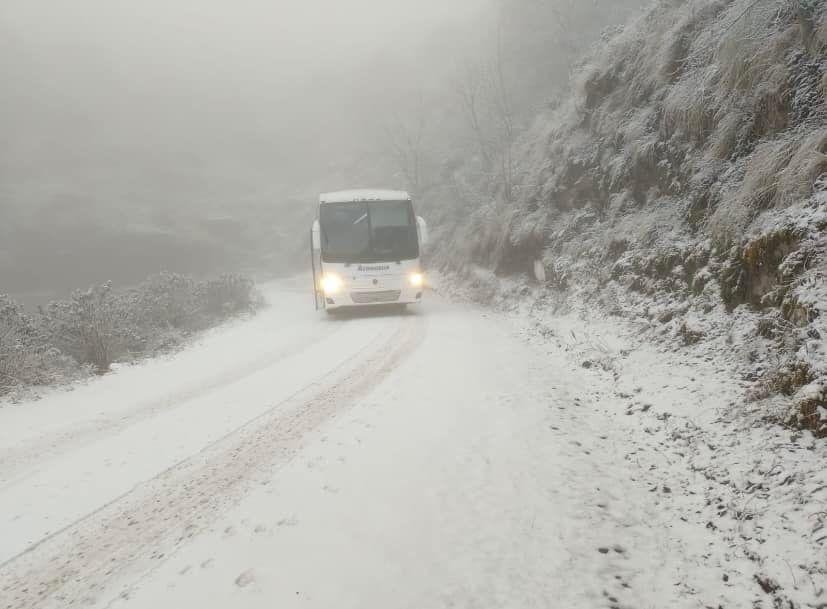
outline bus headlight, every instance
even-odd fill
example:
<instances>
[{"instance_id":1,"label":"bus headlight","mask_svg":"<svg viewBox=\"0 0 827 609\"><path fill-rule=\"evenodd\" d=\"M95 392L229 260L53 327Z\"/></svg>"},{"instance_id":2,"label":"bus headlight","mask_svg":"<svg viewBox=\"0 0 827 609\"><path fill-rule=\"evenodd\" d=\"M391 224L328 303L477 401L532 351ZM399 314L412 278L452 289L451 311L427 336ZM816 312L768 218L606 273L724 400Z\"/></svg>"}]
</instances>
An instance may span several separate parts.
<instances>
[{"instance_id":1,"label":"bus headlight","mask_svg":"<svg viewBox=\"0 0 827 609\"><path fill-rule=\"evenodd\" d=\"M325 274L321 281L321 286L325 295L332 295L337 293L343 288L343 281L338 275L332 274Z\"/></svg>"},{"instance_id":2,"label":"bus headlight","mask_svg":"<svg viewBox=\"0 0 827 609\"><path fill-rule=\"evenodd\" d=\"M417 288L421 288L424 284L424 275L418 272L414 272L409 275L408 279L411 286Z\"/></svg>"}]
</instances>

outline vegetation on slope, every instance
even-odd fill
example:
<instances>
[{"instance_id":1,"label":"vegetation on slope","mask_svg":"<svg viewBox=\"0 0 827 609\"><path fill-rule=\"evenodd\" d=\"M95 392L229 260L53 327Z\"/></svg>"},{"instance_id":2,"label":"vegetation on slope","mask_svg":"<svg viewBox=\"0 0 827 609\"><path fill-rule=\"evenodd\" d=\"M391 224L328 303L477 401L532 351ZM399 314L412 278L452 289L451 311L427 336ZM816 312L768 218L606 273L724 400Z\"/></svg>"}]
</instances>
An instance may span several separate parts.
<instances>
[{"instance_id":1,"label":"vegetation on slope","mask_svg":"<svg viewBox=\"0 0 827 609\"><path fill-rule=\"evenodd\" d=\"M500 275L528 274L573 298L602 301L615 313L642 316L669 327L677 340L702 341L732 330L717 313L750 327L744 348L746 376L756 382L751 395L758 400L780 393L796 397L792 420L827 433L827 365L824 286L827 273L827 6L812 0L662 0L596 50L574 75L571 94L551 112L542 114L516 144L513 178L496 184L483 204L464 209L443 233L434 258L447 269L471 273L473 265L485 267ZM692 312L695 328L686 329L686 317Z\"/></svg>"}]
</instances>

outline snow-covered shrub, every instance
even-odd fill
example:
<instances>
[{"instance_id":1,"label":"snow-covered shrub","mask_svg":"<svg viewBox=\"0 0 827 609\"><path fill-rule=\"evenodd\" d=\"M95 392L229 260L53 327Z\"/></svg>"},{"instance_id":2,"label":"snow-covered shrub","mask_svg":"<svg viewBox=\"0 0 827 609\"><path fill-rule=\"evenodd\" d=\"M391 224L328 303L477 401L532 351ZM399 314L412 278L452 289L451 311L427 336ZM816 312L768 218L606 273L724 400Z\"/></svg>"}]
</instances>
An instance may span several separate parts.
<instances>
[{"instance_id":1,"label":"snow-covered shrub","mask_svg":"<svg viewBox=\"0 0 827 609\"><path fill-rule=\"evenodd\" d=\"M36 382L42 375L39 364L39 356L42 351L37 328L33 320L23 312L23 307L5 295L0 295L0 396L16 386Z\"/></svg>"},{"instance_id":2,"label":"snow-covered shrub","mask_svg":"<svg viewBox=\"0 0 827 609\"><path fill-rule=\"evenodd\" d=\"M255 305L255 293L253 280L237 274L225 274L216 279L209 280L199 287L198 294L204 311L211 315L222 317L251 310Z\"/></svg>"},{"instance_id":3,"label":"snow-covered shrub","mask_svg":"<svg viewBox=\"0 0 827 609\"><path fill-rule=\"evenodd\" d=\"M139 353L179 342L182 335L209 327L218 319L254 309L257 304L253 281L240 275L228 274L216 278L200 281L190 276L167 272L162 272L149 278L137 286L117 296L123 313L130 353Z\"/></svg>"},{"instance_id":4,"label":"snow-covered shrub","mask_svg":"<svg viewBox=\"0 0 827 609\"><path fill-rule=\"evenodd\" d=\"M811 382L799 389L795 395L794 402L795 408L792 423L811 429L818 437L827 437L827 379L820 379Z\"/></svg>"},{"instance_id":5,"label":"snow-covered shrub","mask_svg":"<svg viewBox=\"0 0 827 609\"><path fill-rule=\"evenodd\" d=\"M192 277L175 273L162 272L148 278L136 288L130 291L127 296L130 308L134 308L129 318L142 327L160 329L169 328L191 328L197 326L196 319L199 315L201 307L198 297L198 282Z\"/></svg>"},{"instance_id":6,"label":"snow-covered shrub","mask_svg":"<svg viewBox=\"0 0 827 609\"><path fill-rule=\"evenodd\" d=\"M704 331L684 321L678 329L678 335L681 339L684 345L689 346L698 343L703 339L705 335Z\"/></svg>"},{"instance_id":7,"label":"snow-covered shrub","mask_svg":"<svg viewBox=\"0 0 827 609\"><path fill-rule=\"evenodd\" d=\"M127 329L123 323L126 319L126 310L112 289L111 283L105 283L88 289L75 291L68 300L52 301L43 311L42 320L49 342L55 346L62 352L71 356L80 363L93 365L98 373L106 373L117 356L123 354Z\"/></svg>"},{"instance_id":8,"label":"snow-covered shrub","mask_svg":"<svg viewBox=\"0 0 827 609\"><path fill-rule=\"evenodd\" d=\"M30 315L25 312L22 306L4 295L0 295L0 396L29 386L50 384L78 378L90 373L72 357L63 353L50 342L43 316Z\"/></svg>"},{"instance_id":9,"label":"snow-covered shrub","mask_svg":"<svg viewBox=\"0 0 827 609\"><path fill-rule=\"evenodd\" d=\"M260 304L252 280L238 275L228 274L212 280L199 281L188 276L165 272L151 277L136 287L122 291L114 290L110 282L74 292L68 299L50 302L35 315L27 315L22 306L0 294L0 396L17 387L48 384L78 377L93 370L100 374L107 372L113 362L151 355L161 350L180 344L188 333L208 327L231 315L254 310Z\"/></svg>"}]
</instances>

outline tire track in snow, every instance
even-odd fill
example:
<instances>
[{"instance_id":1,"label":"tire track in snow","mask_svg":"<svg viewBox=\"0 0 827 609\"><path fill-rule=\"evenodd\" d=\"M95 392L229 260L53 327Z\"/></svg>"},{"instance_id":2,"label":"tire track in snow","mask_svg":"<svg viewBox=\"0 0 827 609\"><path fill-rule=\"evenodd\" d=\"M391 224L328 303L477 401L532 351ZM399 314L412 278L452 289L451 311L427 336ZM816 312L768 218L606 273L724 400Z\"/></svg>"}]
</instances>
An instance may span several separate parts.
<instances>
[{"instance_id":1,"label":"tire track in snow","mask_svg":"<svg viewBox=\"0 0 827 609\"><path fill-rule=\"evenodd\" d=\"M301 353L339 331L343 326L323 327L318 333L311 336L298 336L295 340L280 348L266 353L242 364L228 369L207 382L157 398L142 401L110 418L91 419L85 426L43 436L28 444L5 452L0 455L0 490L23 480L31 473L33 466L41 464L47 459L57 458L77 446L81 446L102 435L112 435L132 425L151 418L160 412L179 407L221 388L233 384L270 367L285 359Z\"/></svg>"},{"instance_id":2,"label":"tire track in snow","mask_svg":"<svg viewBox=\"0 0 827 609\"><path fill-rule=\"evenodd\" d=\"M151 569L176 548L207 527L222 510L241 496L256 477L292 459L302 447L307 435L372 391L375 386L393 372L422 342L425 323L422 317L413 315L402 317L398 326L363 349L358 355L197 454L175 465L83 518L42 540L0 566L0 595L6 608L62 607L95 602L114 578L135 575Z\"/></svg>"}]
</instances>

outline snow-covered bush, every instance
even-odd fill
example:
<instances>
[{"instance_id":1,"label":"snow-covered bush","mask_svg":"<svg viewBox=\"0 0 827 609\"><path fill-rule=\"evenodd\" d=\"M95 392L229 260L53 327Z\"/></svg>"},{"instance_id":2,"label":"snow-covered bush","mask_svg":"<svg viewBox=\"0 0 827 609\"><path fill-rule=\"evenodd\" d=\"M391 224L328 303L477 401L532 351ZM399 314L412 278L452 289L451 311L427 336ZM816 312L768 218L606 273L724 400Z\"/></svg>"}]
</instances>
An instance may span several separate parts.
<instances>
[{"instance_id":1,"label":"snow-covered bush","mask_svg":"<svg viewBox=\"0 0 827 609\"><path fill-rule=\"evenodd\" d=\"M123 321L126 332L122 333L129 353L138 354L173 345L181 340L186 334L207 328L227 316L253 310L257 305L253 280L236 274L226 274L217 278L200 281L190 276L167 272L163 272L152 276L136 287L118 295L119 308L123 311Z\"/></svg>"},{"instance_id":2,"label":"snow-covered bush","mask_svg":"<svg viewBox=\"0 0 827 609\"><path fill-rule=\"evenodd\" d=\"M69 299L51 302L42 312L42 322L49 342L62 352L71 356L80 363L93 365L98 373L106 372L116 357L123 354L127 329L124 323L126 319L126 311L112 289L111 282L74 292Z\"/></svg>"},{"instance_id":3,"label":"snow-covered bush","mask_svg":"<svg viewBox=\"0 0 827 609\"><path fill-rule=\"evenodd\" d=\"M37 338L37 329L32 319L25 314L21 306L5 295L0 295L0 395L7 392L17 385L38 381L39 375L38 354L40 350Z\"/></svg>"},{"instance_id":4,"label":"snow-covered bush","mask_svg":"<svg viewBox=\"0 0 827 609\"><path fill-rule=\"evenodd\" d=\"M126 295L131 312L130 319L140 327L161 329L166 327L179 328L194 328L201 309L198 296L198 282L192 277L175 273L162 272L149 278Z\"/></svg>"},{"instance_id":5,"label":"snow-covered bush","mask_svg":"<svg viewBox=\"0 0 827 609\"><path fill-rule=\"evenodd\" d=\"M225 274L217 278L206 281L199 289L200 303L207 314L221 317L251 310L255 304L255 295L254 284L251 279L235 274Z\"/></svg>"},{"instance_id":6,"label":"snow-covered bush","mask_svg":"<svg viewBox=\"0 0 827 609\"><path fill-rule=\"evenodd\" d=\"M22 306L5 295L0 295L0 396L20 388L33 385L42 385L57 382L63 379L74 378L83 373L82 367L72 358L63 354L48 342L41 318L26 314Z\"/></svg>"},{"instance_id":7,"label":"snow-covered bush","mask_svg":"<svg viewBox=\"0 0 827 609\"><path fill-rule=\"evenodd\" d=\"M17 387L48 384L79 376L93 370L100 374L107 372L113 362L148 356L181 343L189 333L207 328L230 316L254 310L259 304L252 279L232 274L201 281L189 276L165 272L153 276L134 288L118 291L107 283L76 291L68 299L51 302L33 315L27 315L22 306L4 295L0 295L0 396Z\"/></svg>"}]
</instances>

